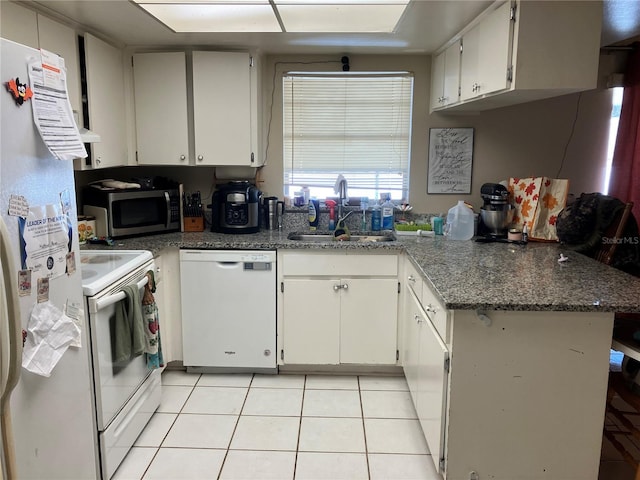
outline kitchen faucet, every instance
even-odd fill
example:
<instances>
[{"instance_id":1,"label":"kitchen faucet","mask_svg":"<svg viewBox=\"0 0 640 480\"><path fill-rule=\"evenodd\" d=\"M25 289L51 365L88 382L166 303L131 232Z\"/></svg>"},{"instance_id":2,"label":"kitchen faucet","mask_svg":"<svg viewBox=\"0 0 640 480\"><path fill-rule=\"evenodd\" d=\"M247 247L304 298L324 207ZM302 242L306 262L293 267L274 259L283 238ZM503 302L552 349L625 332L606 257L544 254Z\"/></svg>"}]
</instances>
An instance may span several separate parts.
<instances>
[{"instance_id":1,"label":"kitchen faucet","mask_svg":"<svg viewBox=\"0 0 640 480\"><path fill-rule=\"evenodd\" d=\"M338 222L342 219L343 221L346 217L346 215L343 219L343 207L348 203L347 190L347 182L345 178L339 175L334 191L339 194L337 217Z\"/></svg>"}]
</instances>

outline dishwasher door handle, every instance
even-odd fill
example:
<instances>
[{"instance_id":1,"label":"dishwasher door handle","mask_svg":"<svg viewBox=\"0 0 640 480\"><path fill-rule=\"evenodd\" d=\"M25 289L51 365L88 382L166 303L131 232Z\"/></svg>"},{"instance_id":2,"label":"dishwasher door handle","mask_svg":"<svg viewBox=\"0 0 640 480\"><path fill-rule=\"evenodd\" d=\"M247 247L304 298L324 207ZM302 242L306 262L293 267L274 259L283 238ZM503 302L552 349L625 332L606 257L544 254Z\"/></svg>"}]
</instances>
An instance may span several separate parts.
<instances>
[{"instance_id":1,"label":"dishwasher door handle","mask_svg":"<svg viewBox=\"0 0 640 480\"><path fill-rule=\"evenodd\" d=\"M242 264L242 262L228 261L218 261L214 263L223 268L233 268Z\"/></svg>"}]
</instances>

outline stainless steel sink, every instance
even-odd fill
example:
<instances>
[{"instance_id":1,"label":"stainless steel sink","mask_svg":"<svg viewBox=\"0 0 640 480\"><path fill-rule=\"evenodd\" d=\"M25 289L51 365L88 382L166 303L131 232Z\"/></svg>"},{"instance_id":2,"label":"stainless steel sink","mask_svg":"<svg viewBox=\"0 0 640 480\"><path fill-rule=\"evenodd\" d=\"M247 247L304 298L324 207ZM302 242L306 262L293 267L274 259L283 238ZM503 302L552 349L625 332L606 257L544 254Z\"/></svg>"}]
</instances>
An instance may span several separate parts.
<instances>
[{"instance_id":1,"label":"stainless steel sink","mask_svg":"<svg viewBox=\"0 0 640 480\"><path fill-rule=\"evenodd\" d=\"M336 240L333 234L321 233L295 233L295 232L288 235L288 239L296 241L324 243L338 241L345 241L343 240ZM350 242L388 242L396 240L393 234L355 234L350 236Z\"/></svg>"}]
</instances>

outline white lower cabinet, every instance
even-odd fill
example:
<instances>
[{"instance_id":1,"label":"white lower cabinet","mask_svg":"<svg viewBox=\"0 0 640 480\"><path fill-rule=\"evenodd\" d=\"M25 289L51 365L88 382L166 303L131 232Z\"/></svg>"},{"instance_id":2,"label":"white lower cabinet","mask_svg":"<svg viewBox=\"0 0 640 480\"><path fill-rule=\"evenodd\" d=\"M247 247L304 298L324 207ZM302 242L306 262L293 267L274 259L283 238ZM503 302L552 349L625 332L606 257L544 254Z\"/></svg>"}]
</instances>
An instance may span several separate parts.
<instances>
[{"instance_id":1,"label":"white lower cabinet","mask_svg":"<svg viewBox=\"0 0 640 480\"><path fill-rule=\"evenodd\" d=\"M182 361L183 357L182 348L182 326L179 252L178 248L169 247L161 250L154 258L156 266L156 289L155 298L158 309L162 343L163 357L165 364L174 361Z\"/></svg>"},{"instance_id":2,"label":"white lower cabinet","mask_svg":"<svg viewBox=\"0 0 640 480\"><path fill-rule=\"evenodd\" d=\"M586 479L597 480L602 438L613 314L608 312L538 311L500 311L448 310L442 305L429 280L423 277L409 259L405 257L404 268L402 323L402 362L414 405L436 469L445 479L466 480L471 478L504 480L544 478L548 480Z\"/></svg>"},{"instance_id":3,"label":"white lower cabinet","mask_svg":"<svg viewBox=\"0 0 640 480\"><path fill-rule=\"evenodd\" d=\"M283 309L284 328L282 332L283 340L283 348L286 352L286 357L281 353L281 359L292 364L340 364L340 296L332 288L340 282L336 280L312 279L293 279L285 279L281 294Z\"/></svg>"},{"instance_id":4,"label":"white lower cabinet","mask_svg":"<svg viewBox=\"0 0 640 480\"><path fill-rule=\"evenodd\" d=\"M417 414L437 471L443 473L445 462L444 450L445 446L445 427L448 385L449 351L417 296L411 288L406 288L404 300L404 318L403 367Z\"/></svg>"},{"instance_id":5,"label":"white lower cabinet","mask_svg":"<svg viewBox=\"0 0 640 480\"><path fill-rule=\"evenodd\" d=\"M397 255L360 255L289 252L279 252L280 278L279 307L279 347L281 364L318 365L356 364L361 365L395 365L397 360L397 312L398 300Z\"/></svg>"}]
</instances>

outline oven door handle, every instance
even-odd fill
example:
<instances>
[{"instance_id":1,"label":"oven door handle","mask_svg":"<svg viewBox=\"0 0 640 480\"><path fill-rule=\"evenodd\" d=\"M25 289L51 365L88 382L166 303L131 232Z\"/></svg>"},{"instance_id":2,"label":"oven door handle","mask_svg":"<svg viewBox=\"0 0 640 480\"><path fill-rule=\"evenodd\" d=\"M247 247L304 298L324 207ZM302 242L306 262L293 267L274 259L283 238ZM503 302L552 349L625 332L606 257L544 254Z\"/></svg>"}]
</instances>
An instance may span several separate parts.
<instances>
[{"instance_id":1,"label":"oven door handle","mask_svg":"<svg viewBox=\"0 0 640 480\"><path fill-rule=\"evenodd\" d=\"M89 311L91 313L96 313L102 309L126 298L125 292L121 291L119 292L99 299L91 298L88 299ZM148 282L148 276L145 275L140 281L136 284L139 289L143 288Z\"/></svg>"}]
</instances>

